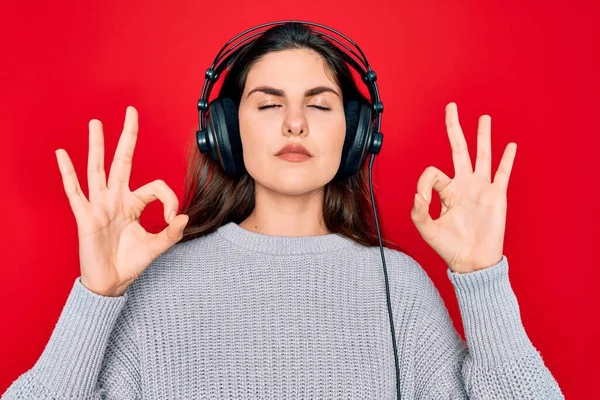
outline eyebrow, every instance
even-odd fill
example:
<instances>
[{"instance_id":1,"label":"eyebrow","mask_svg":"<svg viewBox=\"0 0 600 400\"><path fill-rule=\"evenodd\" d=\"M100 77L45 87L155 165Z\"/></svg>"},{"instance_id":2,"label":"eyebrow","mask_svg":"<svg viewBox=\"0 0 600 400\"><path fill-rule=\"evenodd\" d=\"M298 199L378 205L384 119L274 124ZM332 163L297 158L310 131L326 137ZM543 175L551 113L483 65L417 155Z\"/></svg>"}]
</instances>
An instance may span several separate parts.
<instances>
[{"instance_id":1,"label":"eyebrow","mask_svg":"<svg viewBox=\"0 0 600 400\"><path fill-rule=\"evenodd\" d=\"M269 86L260 86L248 92L247 97L248 97L255 92L261 92L272 95L280 97L285 97L285 93L283 90L274 88ZM331 92L339 97L339 94L333 89L329 87L325 86L320 86L309 89L304 93L305 97L309 97L320 94L326 92Z\"/></svg>"}]
</instances>

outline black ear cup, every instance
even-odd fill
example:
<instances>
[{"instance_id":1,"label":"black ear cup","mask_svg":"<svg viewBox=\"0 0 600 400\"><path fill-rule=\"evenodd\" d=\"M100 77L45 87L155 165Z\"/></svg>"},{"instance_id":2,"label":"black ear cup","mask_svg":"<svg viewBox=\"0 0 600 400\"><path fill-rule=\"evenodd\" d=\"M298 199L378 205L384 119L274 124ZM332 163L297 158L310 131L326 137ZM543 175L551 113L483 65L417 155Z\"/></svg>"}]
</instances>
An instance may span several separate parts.
<instances>
[{"instance_id":1,"label":"black ear cup","mask_svg":"<svg viewBox=\"0 0 600 400\"><path fill-rule=\"evenodd\" d=\"M210 141L211 152L215 161L219 163L226 174L232 177L242 175L245 171L242 149L241 138L239 132L238 110L233 101L228 98L218 98L209 103L209 112L207 116L207 127L209 138L212 134L213 141Z\"/></svg>"},{"instance_id":2,"label":"black ear cup","mask_svg":"<svg viewBox=\"0 0 600 400\"><path fill-rule=\"evenodd\" d=\"M229 139L229 146L225 146L230 155L232 162L232 166L231 167L224 168L226 174L233 176L239 176L246 172L243 159L243 152L239 128L238 109L232 99L228 98L222 98L221 103L225 122L226 132L224 129L222 132L223 137Z\"/></svg>"},{"instance_id":3,"label":"black ear cup","mask_svg":"<svg viewBox=\"0 0 600 400\"><path fill-rule=\"evenodd\" d=\"M343 147L342 156L337 176L341 178L349 176L357 172L363 162L368 154L368 149L370 142L372 131L372 115L371 108L367 104L354 100L349 100L345 105L346 131L346 135Z\"/></svg>"}]
</instances>

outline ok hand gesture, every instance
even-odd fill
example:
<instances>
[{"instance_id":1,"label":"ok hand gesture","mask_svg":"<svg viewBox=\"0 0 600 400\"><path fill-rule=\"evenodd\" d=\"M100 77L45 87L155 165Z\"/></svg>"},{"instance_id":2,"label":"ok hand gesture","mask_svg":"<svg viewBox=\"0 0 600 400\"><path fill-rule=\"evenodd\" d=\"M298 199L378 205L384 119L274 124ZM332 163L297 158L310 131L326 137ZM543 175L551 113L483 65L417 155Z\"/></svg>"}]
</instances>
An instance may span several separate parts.
<instances>
[{"instance_id":1,"label":"ok hand gesture","mask_svg":"<svg viewBox=\"0 0 600 400\"><path fill-rule=\"evenodd\" d=\"M489 267L497 263L502 259L507 207L507 189L511 171L516 153L516 143L512 142L507 145L493 181L491 181L491 117L485 114L479 118L477 141L477 155L475 171L473 170L465 138L459 123L456 103L449 103L446 107L446 127L452 150L455 175L452 180L443 172L432 166L428 167L419 178L411 218L421 236L441 257L453 272L466 273ZM433 220L429 214L429 207L432 197L432 188L438 192L442 205L440 218Z\"/></svg>"},{"instance_id":2,"label":"ok hand gesture","mask_svg":"<svg viewBox=\"0 0 600 400\"><path fill-rule=\"evenodd\" d=\"M104 168L104 147L103 128L100 121L94 119L89 122L89 140L88 173L89 199L82 192L72 162L64 149L56 150L57 161L62 177L63 185L78 227L78 231L81 277L81 283L90 290L103 296L120 296L135 279L146 269L155 258L179 241L182 237L184 228L188 221L188 215L176 215L178 208L178 200L172 189L162 180L155 180L131 192L129 188L129 182L133 155L138 133L138 114L135 108L127 106L124 127L118 143L107 183ZM164 204L164 218L169 225L162 231L157 234L148 233L139 223L139 217L146 205L158 199Z\"/></svg>"}]
</instances>

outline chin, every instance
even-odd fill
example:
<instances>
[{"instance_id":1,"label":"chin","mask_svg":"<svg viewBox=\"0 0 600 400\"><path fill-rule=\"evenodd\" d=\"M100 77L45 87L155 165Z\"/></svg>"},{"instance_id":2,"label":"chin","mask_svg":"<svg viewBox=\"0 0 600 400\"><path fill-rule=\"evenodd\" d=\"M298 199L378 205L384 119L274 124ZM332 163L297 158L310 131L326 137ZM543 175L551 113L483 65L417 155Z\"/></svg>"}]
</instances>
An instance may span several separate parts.
<instances>
[{"instance_id":1,"label":"chin","mask_svg":"<svg viewBox=\"0 0 600 400\"><path fill-rule=\"evenodd\" d=\"M294 171L288 170L281 170L268 174L260 174L257 176L252 175L256 183L274 192L285 195L293 196L302 195L322 189L335 176L335 171L330 174L323 171L315 171L311 169L302 170L298 169Z\"/></svg>"},{"instance_id":2,"label":"chin","mask_svg":"<svg viewBox=\"0 0 600 400\"><path fill-rule=\"evenodd\" d=\"M267 188L279 194L289 196L298 196L305 195L318 190L324 186L322 185L315 185L308 182L297 184L289 184L285 183L277 185L271 185Z\"/></svg>"}]
</instances>

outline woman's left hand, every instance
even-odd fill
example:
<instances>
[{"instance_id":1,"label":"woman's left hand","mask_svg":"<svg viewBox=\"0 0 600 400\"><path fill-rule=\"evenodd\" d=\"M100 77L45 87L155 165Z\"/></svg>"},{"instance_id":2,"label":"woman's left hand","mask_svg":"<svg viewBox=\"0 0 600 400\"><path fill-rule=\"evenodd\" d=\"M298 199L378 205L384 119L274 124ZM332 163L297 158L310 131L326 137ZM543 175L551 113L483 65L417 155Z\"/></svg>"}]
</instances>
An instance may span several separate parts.
<instances>
[{"instance_id":1,"label":"woman's left hand","mask_svg":"<svg viewBox=\"0 0 600 400\"><path fill-rule=\"evenodd\" d=\"M453 272L468 273L495 265L502 259L507 205L507 188L516 152L517 145L513 141L507 145L492 184L491 179L491 117L485 114L479 118L477 141L477 155L475 171L472 166L465 138L459 123L456 103L451 102L446 107L446 126L452 150L455 175L453 180L434 166L427 167L417 182L417 192L411 215L412 220L423 239L439 254ZM429 214L429 207L432 197L432 188L438 192L442 205L440 217L434 221Z\"/></svg>"}]
</instances>

